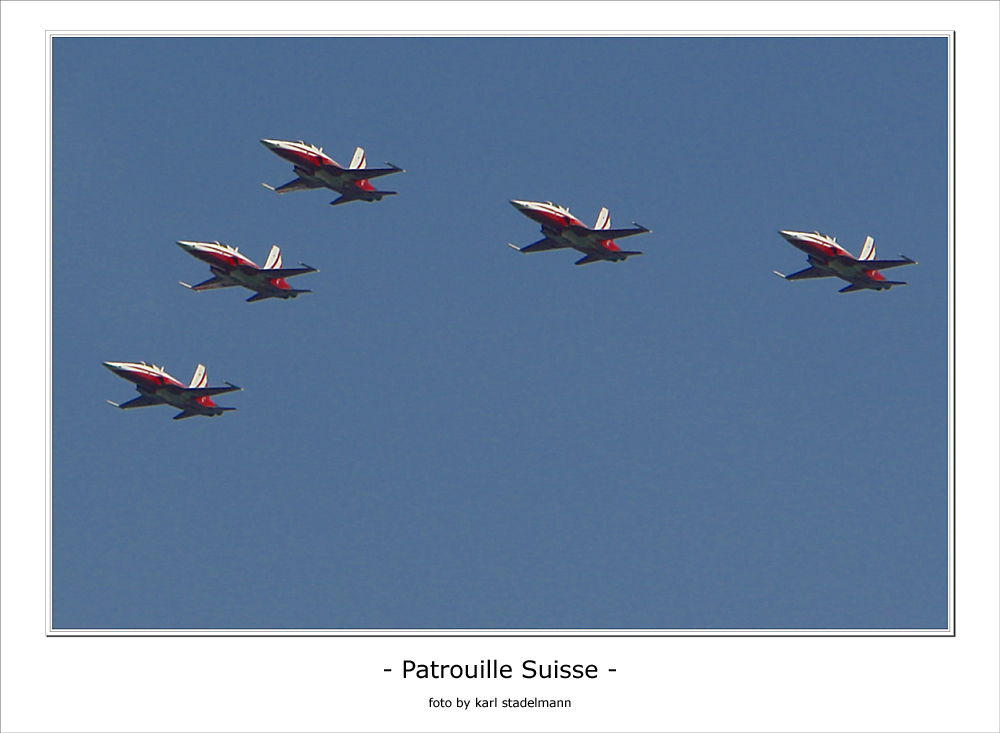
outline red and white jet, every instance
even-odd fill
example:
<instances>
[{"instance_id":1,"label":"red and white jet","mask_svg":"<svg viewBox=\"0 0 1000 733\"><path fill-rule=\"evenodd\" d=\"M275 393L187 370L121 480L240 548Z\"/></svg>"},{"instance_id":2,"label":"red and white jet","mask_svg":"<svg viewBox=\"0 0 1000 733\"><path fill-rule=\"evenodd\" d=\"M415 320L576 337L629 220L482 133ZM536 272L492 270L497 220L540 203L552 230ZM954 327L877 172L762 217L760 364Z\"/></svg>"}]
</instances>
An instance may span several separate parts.
<instances>
[{"instance_id":1,"label":"red and white jet","mask_svg":"<svg viewBox=\"0 0 1000 733\"><path fill-rule=\"evenodd\" d=\"M349 167L345 169L319 148L301 141L297 142L263 139L262 143L275 154L292 163L298 178L277 188L262 183L267 188L280 193L325 187L342 194L330 204L335 205L358 200L371 202L380 200L385 196L397 194L393 191L377 191L368 179L405 171L387 161L388 168L367 169L364 149L357 147Z\"/></svg>"},{"instance_id":2,"label":"red and white jet","mask_svg":"<svg viewBox=\"0 0 1000 733\"><path fill-rule=\"evenodd\" d=\"M183 286L196 291L241 286L257 292L246 301L256 301L274 297L285 299L294 298L299 294L312 291L292 289L284 278L319 271L302 263L302 268L282 268L280 249L277 245L273 246L263 267L257 265L233 247L215 242L177 241L179 246L193 256L209 264L213 277L194 286L181 282Z\"/></svg>"},{"instance_id":3,"label":"red and white jet","mask_svg":"<svg viewBox=\"0 0 1000 733\"><path fill-rule=\"evenodd\" d=\"M779 231L781 235L791 244L807 254L810 267L787 276L774 270L776 275L790 281L804 279L838 277L850 283L838 292L851 292L865 289L888 290L893 286L908 284L901 281L888 281L878 270L918 263L902 254L900 260L877 260L874 241L870 236L866 237L860 257L855 258L837 243L834 238L815 232Z\"/></svg>"},{"instance_id":4,"label":"red and white jet","mask_svg":"<svg viewBox=\"0 0 1000 733\"><path fill-rule=\"evenodd\" d=\"M178 420L198 415L215 416L237 408L217 406L212 400L212 396L242 389L226 381L227 387L207 388L208 379L204 365L198 364L189 386L185 387L182 383L166 373L163 368L141 362L137 363L119 362L105 362L102 364L119 377L135 383L140 396L123 404L119 404L108 400L109 404L122 409L128 409L164 404L183 410L172 418Z\"/></svg>"},{"instance_id":5,"label":"red and white jet","mask_svg":"<svg viewBox=\"0 0 1000 733\"><path fill-rule=\"evenodd\" d=\"M586 226L567 209L550 202L538 202L511 200L511 204L524 215L540 224L544 238L525 247L509 246L520 252L528 253L565 248L573 248L584 254L575 264L580 265L603 260L615 262L624 260L633 255L642 255L640 251L623 251L615 244L614 239L652 231L633 222L635 228L625 229L612 229L608 208L602 208L593 229Z\"/></svg>"}]
</instances>

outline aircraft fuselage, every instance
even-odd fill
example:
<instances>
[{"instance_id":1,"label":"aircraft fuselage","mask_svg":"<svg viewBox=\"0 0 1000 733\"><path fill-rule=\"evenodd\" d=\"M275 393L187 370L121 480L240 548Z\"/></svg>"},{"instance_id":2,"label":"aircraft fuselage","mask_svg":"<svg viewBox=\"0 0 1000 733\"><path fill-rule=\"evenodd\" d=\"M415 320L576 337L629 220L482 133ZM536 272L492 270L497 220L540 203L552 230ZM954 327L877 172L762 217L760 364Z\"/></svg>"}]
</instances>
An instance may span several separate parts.
<instances>
[{"instance_id":1,"label":"aircraft fuselage","mask_svg":"<svg viewBox=\"0 0 1000 733\"><path fill-rule=\"evenodd\" d=\"M888 283L880 272L863 267L862 262L853 256L836 242L834 238L814 232L781 231L780 234L792 245L807 254L810 265L818 270L846 281L859 288L878 290L890 289L895 283Z\"/></svg>"},{"instance_id":2,"label":"aircraft fuselage","mask_svg":"<svg viewBox=\"0 0 1000 733\"><path fill-rule=\"evenodd\" d=\"M549 202L536 202L512 200L511 204L525 216L540 224L543 234L585 254L598 254L607 259L619 259L614 255L621 250L613 240L596 238L593 231L575 216L565 209Z\"/></svg>"},{"instance_id":3,"label":"aircraft fuselage","mask_svg":"<svg viewBox=\"0 0 1000 733\"><path fill-rule=\"evenodd\" d=\"M131 407L144 407L152 405L169 405L185 412L175 418L193 415L203 415L213 417L226 411L236 409L231 407L220 407L213 402L211 395L240 389L232 385L225 388L200 389L193 384L189 387L178 381L164 371L162 367L142 362L107 361L102 363L114 374L133 383L141 396L123 405L112 402L115 406L127 409ZM204 367L199 366L195 376L204 375ZM209 380L205 376L203 384Z\"/></svg>"},{"instance_id":4,"label":"aircraft fuselage","mask_svg":"<svg viewBox=\"0 0 1000 733\"><path fill-rule=\"evenodd\" d=\"M221 415L224 410L216 405L209 396L195 396L185 392L189 388L168 374L161 368L143 363L113 362L104 362L103 365L118 376L135 384L137 391L141 394L155 399L157 403L169 405L182 410L208 416Z\"/></svg>"},{"instance_id":5,"label":"aircraft fuselage","mask_svg":"<svg viewBox=\"0 0 1000 733\"><path fill-rule=\"evenodd\" d=\"M339 192L346 200L379 201L386 195L394 195L395 192L378 191L370 181L359 172L363 169L343 167L319 148L303 142L262 139L262 143L275 154L292 164L297 175L303 184L298 187L318 188L323 187ZM393 165L391 169L371 170L371 176L378 176L403 170ZM276 190L283 191L285 187Z\"/></svg>"},{"instance_id":6,"label":"aircraft fuselage","mask_svg":"<svg viewBox=\"0 0 1000 733\"><path fill-rule=\"evenodd\" d=\"M299 293L293 290L283 277L270 277L267 269L259 266L235 248L216 242L202 242L178 241L177 244L191 255L208 264L213 275L231 285L237 285L273 297L286 298L295 297Z\"/></svg>"}]
</instances>

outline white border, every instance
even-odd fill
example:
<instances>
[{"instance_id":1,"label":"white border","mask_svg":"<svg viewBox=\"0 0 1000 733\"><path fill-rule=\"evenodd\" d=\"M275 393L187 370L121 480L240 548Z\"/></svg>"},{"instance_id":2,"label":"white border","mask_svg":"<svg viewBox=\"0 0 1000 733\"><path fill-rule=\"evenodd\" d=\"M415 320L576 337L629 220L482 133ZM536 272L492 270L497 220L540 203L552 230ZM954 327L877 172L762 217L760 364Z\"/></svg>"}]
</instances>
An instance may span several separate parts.
<instances>
[{"instance_id":1,"label":"white border","mask_svg":"<svg viewBox=\"0 0 1000 733\"><path fill-rule=\"evenodd\" d=\"M51 28L155 28L158 14L178 24L178 5L111 3L2 3L3 176L2 363L8 389L3 399L2 616L2 730L510 730L935 730L1000 730L998 661L997 420L997 172L998 6L994 3L780 3L462 4L376 5L404 31L437 28L505 28L530 23L532 28L600 28L609 35L643 27L708 28L724 17L729 27L757 31L773 28L955 28L958 32L957 238L962 248L955 293L957 360L954 378L959 466L963 496L957 513L961 593L956 637L933 639L479 639L147 639L45 638L42 572L45 446L40 439L47 427L37 397L45 392L41 374L30 369L31 356L45 350L37 278L23 265L42 259L39 222L48 214L40 200L46 177L31 146L45 122L42 112L44 32ZM578 703L570 713L520 712L474 718L443 715L425 708L427 694L469 694L474 688L387 679L381 669L409 658L468 662L486 658L549 660L555 654L566 660L588 658L619 670L595 684L568 683L558 689ZM327 25L357 31L371 27L372 7L365 4L239 4L239 21L249 29L273 27L285 18L315 19L329 9ZM200 27L231 27L235 3L198 4L196 21Z\"/></svg>"}]
</instances>

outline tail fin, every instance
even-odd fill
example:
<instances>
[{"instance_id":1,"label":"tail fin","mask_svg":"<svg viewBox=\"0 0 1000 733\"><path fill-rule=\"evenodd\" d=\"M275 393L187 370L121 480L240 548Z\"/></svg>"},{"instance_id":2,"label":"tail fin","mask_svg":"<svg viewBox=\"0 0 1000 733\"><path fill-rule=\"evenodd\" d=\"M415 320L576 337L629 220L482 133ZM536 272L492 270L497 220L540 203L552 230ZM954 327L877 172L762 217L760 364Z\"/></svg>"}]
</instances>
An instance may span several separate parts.
<instances>
[{"instance_id":1,"label":"tail fin","mask_svg":"<svg viewBox=\"0 0 1000 733\"><path fill-rule=\"evenodd\" d=\"M271 249L264 265L264 269L274 269L281 268L282 263L280 249L277 245L273 245Z\"/></svg>"},{"instance_id":2,"label":"tail fin","mask_svg":"<svg viewBox=\"0 0 1000 733\"><path fill-rule=\"evenodd\" d=\"M862 261L872 260L876 259L876 255L874 241L871 236L867 236L859 258Z\"/></svg>"},{"instance_id":3,"label":"tail fin","mask_svg":"<svg viewBox=\"0 0 1000 733\"><path fill-rule=\"evenodd\" d=\"M206 387L208 382L207 373L205 366L201 364L198 364L188 388L201 388Z\"/></svg>"},{"instance_id":4,"label":"tail fin","mask_svg":"<svg viewBox=\"0 0 1000 733\"><path fill-rule=\"evenodd\" d=\"M603 230L611 228L611 222L608 208L602 207L598 215L595 225L595 230Z\"/></svg>"},{"instance_id":5,"label":"tail fin","mask_svg":"<svg viewBox=\"0 0 1000 733\"><path fill-rule=\"evenodd\" d=\"M366 169L366 161L365 152L361 147L357 147L349 167L351 169Z\"/></svg>"}]
</instances>

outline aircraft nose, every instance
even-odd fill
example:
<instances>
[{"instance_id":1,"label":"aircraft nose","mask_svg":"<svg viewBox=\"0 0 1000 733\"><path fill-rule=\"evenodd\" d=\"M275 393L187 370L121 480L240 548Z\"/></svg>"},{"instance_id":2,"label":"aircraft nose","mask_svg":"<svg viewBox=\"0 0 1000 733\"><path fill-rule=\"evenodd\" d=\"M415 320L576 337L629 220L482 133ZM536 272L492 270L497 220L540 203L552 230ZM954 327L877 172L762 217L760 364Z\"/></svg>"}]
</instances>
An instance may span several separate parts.
<instances>
[{"instance_id":1,"label":"aircraft nose","mask_svg":"<svg viewBox=\"0 0 1000 733\"><path fill-rule=\"evenodd\" d=\"M120 367L120 363L110 362L103 362L102 364L111 371L115 372L119 371Z\"/></svg>"},{"instance_id":2,"label":"aircraft nose","mask_svg":"<svg viewBox=\"0 0 1000 733\"><path fill-rule=\"evenodd\" d=\"M280 146L280 141L265 139L261 139L260 142L270 149L274 149Z\"/></svg>"},{"instance_id":3,"label":"aircraft nose","mask_svg":"<svg viewBox=\"0 0 1000 733\"><path fill-rule=\"evenodd\" d=\"M194 243L180 240L175 243L186 251L190 251L195 248Z\"/></svg>"},{"instance_id":4,"label":"aircraft nose","mask_svg":"<svg viewBox=\"0 0 1000 733\"><path fill-rule=\"evenodd\" d=\"M528 202L519 200L510 200L510 202L513 206L519 210L523 210L528 208Z\"/></svg>"}]
</instances>

